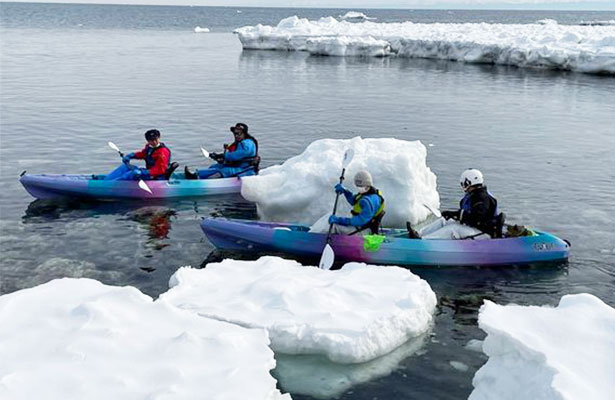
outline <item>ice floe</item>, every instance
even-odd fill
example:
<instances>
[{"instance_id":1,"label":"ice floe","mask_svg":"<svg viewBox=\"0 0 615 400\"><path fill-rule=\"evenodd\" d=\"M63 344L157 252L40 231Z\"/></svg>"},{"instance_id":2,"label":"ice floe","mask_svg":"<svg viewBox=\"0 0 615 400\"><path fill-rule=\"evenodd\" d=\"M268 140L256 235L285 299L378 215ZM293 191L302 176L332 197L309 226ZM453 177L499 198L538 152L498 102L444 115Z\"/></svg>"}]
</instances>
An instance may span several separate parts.
<instances>
[{"instance_id":1,"label":"ice floe","mask_svg":"<svg viewBox=\"0 0 615 400\"><path fill-rule=\"evenodd\" d=\"M604 400L611 399L615 390L615 310L594 296L588 294L564 295L557 307L547 307L508 305L503 307L487 300L480 310L479 325L487 334L482 350L489 356L489 360L475 375L473 381L474 389L469 400L496 399L561 399L565 400L580 399Z\"/></svg>"},{"instance_id":2,"label":"ice floe","mask_svg":"<svg viewBox=\"0 0 615 400\"><path fill-rule=\"evenodd\" d=\"M424 333L430 328L436 304L436 297L429 284L406 269L395 267L380 267L354 263L346 264L340 271L327 271L312 267L304 267L295 261L272 257L263 257L256 261L238 261L227 259L220 263L209 264L203 269L180 268L170 279L170 290L160 296L161 300L206 317L229 322L246 327L267 329L274 351L286 354L320 354L337 363L360 363L369 361L389 353L409 340Z\"/></svg>"},{"instance_id":3,"label":"ice floe","mask_svg":"<svg viewBox=\"0 0 615 400\"><path fill-rule=\"evenodd\" d=\"M313 54L343 56L383 56L395 54L401 57L412 57L454 60L472 63L484 63L569 70L591 73L615 74L615 26L606 21L583 25L562 25L553 20L543 20L533 24L451 23L378 23L369 21L354 23L329 17L313 21L293 16L280 21L277 26L260 25L243 27L235 30L244 49L290 50L307 51Z\"/></svg>"},{"instance_id":4,"label":"ice floe","mask_svg":"<svg viewBox=\"0 0 615 400\"><path fill-rule=\"evenodd\" d=\"M353 11L348 11L347 13L342 16L343 15L338 16L343 20L358 20L362 21L367 20L373 20L377 18L369 17L365 14L361 12Z\"/></svg>"},{"instance_id":5,"label":"ice floe","mask_svg":"<svg viewBox=\"0 0 615 400\"><path fill-rule=\"evenodd\" d=\"M311 143L303 153L287 160L281 165L272 166L261 171L258 176L243 178L242 195L245 199L256 203L259 215L263 220L300 222L312 224L325 214L331 213L335 197L334 186L338 183L344 152L351 147L354 151L354 158L347 168L345 185L350 191L357 192L353 182L354 174L364 168L371 173L375 186L383 192L386 206L386 214L383 222L384 226L405 227L406 221L416 223L426 218L430 213L424 204L434 209L439 209L439 197L436 187L436 176L426 165L427 150L420 141L407 141L390 138L374 139L356 137L348 140L324 139ZM341 198L338 207L338 215L349 215L350 206Z\"/></svg>"},{"instance_id":6,"label":"ice floe","mask_svg":"<svg viewBox=\"0 0 615 400\"><path fill-rule=\"evenodd\" d=\"M283 395L276 389L276 380L269 374L275 363L265 331L248 329L223 322L200 317L152 299L134 288L107 286L91 279L60 279L32 288L0 296L0 398L13 400L28 399L163 399L290 399L289 394Z\"/></svg>"},{"instance_id":7,"label":"ice floe","mask_svg":"<svg viewBox=\"0 0 615 400\"><path fill-rule=\"evenodd\" d=\"M203 28L199 26L197 26L194 28L194 32L197 33L206 33L210 32L210 29L208 28Z\"/></svg>"}]
</instances>

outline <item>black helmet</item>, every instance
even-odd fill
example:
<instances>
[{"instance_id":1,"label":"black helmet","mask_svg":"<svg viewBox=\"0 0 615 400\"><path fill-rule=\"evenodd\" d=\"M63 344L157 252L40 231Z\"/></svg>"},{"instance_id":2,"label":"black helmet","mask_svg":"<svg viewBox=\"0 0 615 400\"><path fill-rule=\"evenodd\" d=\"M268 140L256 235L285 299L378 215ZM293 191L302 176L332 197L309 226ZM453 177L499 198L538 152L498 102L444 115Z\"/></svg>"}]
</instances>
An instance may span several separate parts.
<instances>
[{"instance_id":1,"label":"black helmet","mask_svg":"<svg viewBox=\"0 0 615 400\"><path fill-rule=\"evenodd\" d=\"M230 127L230 131L234 133L237 133L234 131L238 130L241 130L243 133L248 134L248 126L244 123L238 123L234 126Z\"/></svg>"},{"instance_id":2,"label":"black helmet","mask_svg":"<svg viewBox=\"0 0 615 400\"><path fill-rule=\"evenodd\" d=\"M161 135L159 131L156 129L152 129L145 132L145 139L148 141L159 139Z\"/></svg>"}]
</instances>

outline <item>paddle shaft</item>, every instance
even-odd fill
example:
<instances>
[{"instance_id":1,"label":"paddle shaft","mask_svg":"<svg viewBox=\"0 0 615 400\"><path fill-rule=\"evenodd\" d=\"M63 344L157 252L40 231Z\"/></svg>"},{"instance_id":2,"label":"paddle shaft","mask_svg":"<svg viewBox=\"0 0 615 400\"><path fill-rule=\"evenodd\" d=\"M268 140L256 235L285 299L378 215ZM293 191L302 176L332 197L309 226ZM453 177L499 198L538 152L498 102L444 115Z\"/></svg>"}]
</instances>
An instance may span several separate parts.
<instances>
[{"instance_id":1,"label":"paddle shaft","mask_svg":"<svg viewBox=\"0 0 615 400\"><path fill-rule=\"evenodd\" d=\"M336 193L336 196L333 209L333 215L335 215L340 195L340 193ZM332 234L333 224L330 224L326 240L326 243L329 243L331 234ZM342 184L345 178L344 179L345 172L345 168L342 168L342 173L340 177L339 184Z\"/></svg>"}]
</instances>

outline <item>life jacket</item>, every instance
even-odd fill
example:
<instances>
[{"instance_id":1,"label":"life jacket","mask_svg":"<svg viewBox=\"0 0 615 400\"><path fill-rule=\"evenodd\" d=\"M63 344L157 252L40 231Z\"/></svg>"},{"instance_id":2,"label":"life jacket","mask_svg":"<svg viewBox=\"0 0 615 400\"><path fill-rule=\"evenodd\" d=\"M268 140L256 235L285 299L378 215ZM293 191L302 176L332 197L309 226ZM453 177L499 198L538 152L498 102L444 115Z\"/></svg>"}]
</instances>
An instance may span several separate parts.
<instances>
[{"instance_id":1,"label":"life jacket","mask_svg":"<svg viewBox=\"0 0 615 400\"><path fill-rule=\"evenodd\" d=\"M250 163L251 165L255 165L255 168L258 168L258 164L260 160L258 149L259 148L258 141L252 136L248 134L245 134L246 137L241 141L251 139L255 143L256 151L254 156L250 156L237 160L230 162L224 162L224 166L239 166L245 163ZM237 150L238 146L240 142L234 142L226 148L226 152L233 152Z\"/></svg>"},{"instance_id":2,"label":"life jacket","mask_svg":"<svg viewBox=\"0 0 615 400\"><path fill-rule=\"evenodd\" d=\"M483 190L491 202L494 206L487 216L486 215L487 220L477 221L478 225L471 224L475 227L487 233L491 232L497 223L497 220L499 213L497 201L493 195L484 186L475 190ZM461 215L463 221L463 214L466 213L472 215L473 209L473 205L472 203L473 197L479 195L479 193L475 193L475 191L467 193L460 202Z\"/></svg>"},{"instance_id":3,"label":"life jacket","mask_svg":"<svg viewBox=\"0 0 615 400\"><path fill-rule=\"evenodd\" d=\"M155 160L153 156L155 152L159 150L159 149L166 148L169 150L169 157L168 162L166 167L168 168L171 162L171 152L169 148L165 146L165 144L161 142L159 146L156 147L146 146L146 153L145 158L146 168L149 169L154 167L155 165Z\"/></svg>"},{"instance_id":4,"label":"life jacket","mask_svg":"<svg viewBox=\"0 0 615 400\"><path fill-rule=\"evenodd\" d=\"M359 193L354 196L353 207L350 213L354 216L361 214L362 208L360 204L360 200L364 197L375 195L379 197L380 201L380 205L378 209L369 221L364 225L358 228L355 233L370 228L373 234L377 234L381 219L385 211L385 201L382 195L381 191L373 187L369 187L371 188L365 193Z\"/></svg>"}]
</instances>

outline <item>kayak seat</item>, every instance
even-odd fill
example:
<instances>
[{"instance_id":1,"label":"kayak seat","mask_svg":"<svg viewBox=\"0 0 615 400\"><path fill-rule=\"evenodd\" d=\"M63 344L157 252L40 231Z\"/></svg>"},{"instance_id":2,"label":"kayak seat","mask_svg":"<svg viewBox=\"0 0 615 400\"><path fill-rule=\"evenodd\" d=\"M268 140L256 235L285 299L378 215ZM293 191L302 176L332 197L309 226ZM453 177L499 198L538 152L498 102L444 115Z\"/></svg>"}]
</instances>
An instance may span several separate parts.
<instances>
[{"instance_id":1,"label":"kayak seat","mask_svg":"<svg viewBox=\"0 0 615 400\"><path fill-rule=\"evenodd\" d=\"M241 162L246 162L250 166L232 175L227 176L229 177L235 177L242 176L246 173L252 170L255 172L255 175L258 175L260 168L260 164L261 158L257 154L257 156L245 159Z\"/></svg>"},{"instance_id":2,"label":"kayak seat","mask_svg":"<svg viewBox=\"0 0 615 400\"><path fill-rule=\"evenodd\" d=\"M170 179L171 176L175 170L179 167L179 163L175 162L172 162L169 166L165 172L164 177L166 180Z\"/></svg>"},{"instance_id":3,"label":"kayak seat","mask_svg":"<svg viewBox=\"0 0 615 400\"><path fill-rule=\"evenodd\" d=\"M501 212L495 217L494 222L493 230L492 235L491 233L492 238L503 238L503 229L505 222L505 217L506 217L505 213Z\"/></svg>"}]
</instances>

